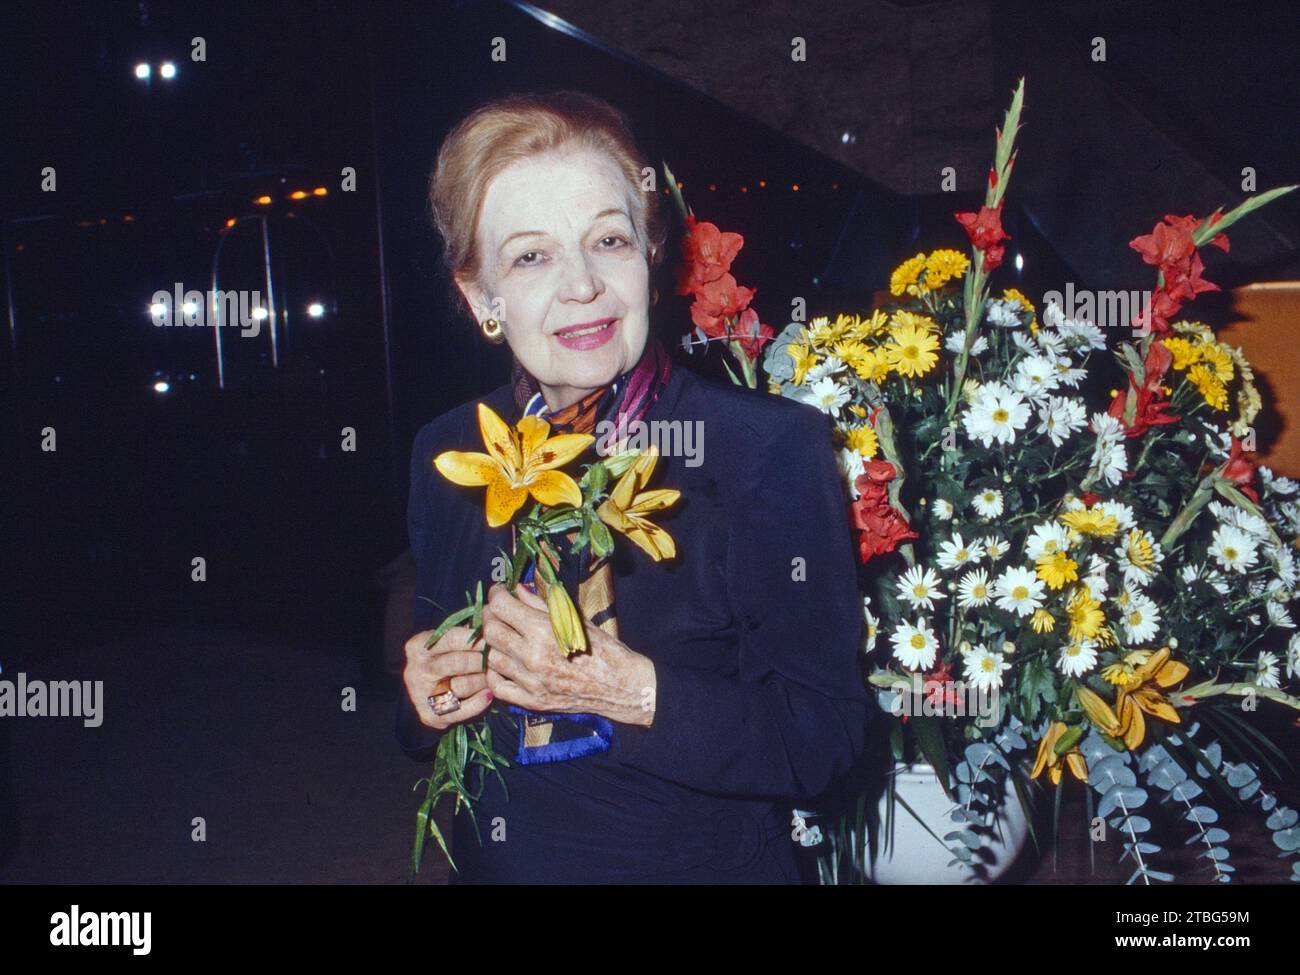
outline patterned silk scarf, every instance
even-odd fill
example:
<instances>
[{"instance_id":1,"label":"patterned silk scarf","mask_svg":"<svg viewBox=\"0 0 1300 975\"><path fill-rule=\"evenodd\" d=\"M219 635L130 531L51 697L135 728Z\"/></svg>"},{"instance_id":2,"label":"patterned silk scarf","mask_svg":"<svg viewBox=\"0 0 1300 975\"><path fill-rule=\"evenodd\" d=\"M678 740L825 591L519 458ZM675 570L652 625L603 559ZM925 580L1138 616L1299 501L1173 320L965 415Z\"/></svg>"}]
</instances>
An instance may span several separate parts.
<instances>
[{"instance_id":1,"label":"patterned silk scarf","mask_svg":"<svg viewBox=\"0 0 1300 975\"><path fill-rule=\"evenodd\" d=\"M617 431L626 431L625 425L642 419L665 387L671 372L671 361L661 343L651 334L636 366L566 408L550 412L535 379L515 361L511 376L518 416L537 415L550 422L552 435L564 433L590 433L600 441L609 421ZM584 714L540 714L508 704L508 710L520 716L520 743L516 759L521 765L554 762L609 750L614 725L603 716ZM613 571L608 557L583 565L590 553L575 553L567 548L551 559L570 594L576 592L579 614L616 639L619 635L615 605ZM545 598L545 582L530 569L523 581ZM570 543L577 537L576 530L566 536ZM594 444L588 457L596 455Z\"/></svg>"}]
</instances>

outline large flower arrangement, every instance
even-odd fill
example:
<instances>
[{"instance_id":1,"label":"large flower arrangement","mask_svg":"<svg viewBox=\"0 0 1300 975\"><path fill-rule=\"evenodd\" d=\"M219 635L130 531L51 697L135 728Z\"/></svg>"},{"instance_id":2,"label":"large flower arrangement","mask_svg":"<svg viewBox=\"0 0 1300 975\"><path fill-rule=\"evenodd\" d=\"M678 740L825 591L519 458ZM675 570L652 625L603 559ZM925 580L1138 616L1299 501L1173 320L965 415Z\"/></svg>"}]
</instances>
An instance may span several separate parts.
<instances>
[{"instance_id":1,"label":"large flower arrangement","mask_svg":"<svg viewBox=\"0 0 1300 975\"><path fill-rule=\"evenodd\" d=\"M983 207L955 216L971 240L970 256L947 248L919 254L898 266L889 282L894 303L865 315L842 314L785 327L763 357L771 391L813 404L832 417L864 579L865 646L874 685L891 711L893 755L930 763L953 802L952 827L941 839L974 876L1008 790L1028 804L1044 776L1058 792L1073 778L1086 783L1090 807L1120 834L1133 881L1167 880L1151 818L1176 819L1218 882L1232 878L1231 852L1215 806L1234 797L1259 806L1281 857L1300 855L1300 816L1262 786L1261 773L1277 774L1278 749L1251 721L1258 700L1300 708L1282 684L1300 678L1300 640L1295 629L1300 486L1252 462L1248 451L1261 401L1248 363L1203 324L1174 318L1198 293L1218 288L1203 277L1202 247L1229 248L1225 229L1292 186L1268 192L1205 219L1170 216L1130 245L1158 272L1149 309L1110 333L1051 304L1041 309L1014 288L992 293L990 277L1004 259L1001 216L1023 101L1022 82L999 132ZM864 822L844 819L829 833L829 869L861 864ZM1125 377L1106 404L1088 403L1083 386L1109 348ZM982 708L967 714L959 704L973 689Z\"/></svg>"}]
</instances>

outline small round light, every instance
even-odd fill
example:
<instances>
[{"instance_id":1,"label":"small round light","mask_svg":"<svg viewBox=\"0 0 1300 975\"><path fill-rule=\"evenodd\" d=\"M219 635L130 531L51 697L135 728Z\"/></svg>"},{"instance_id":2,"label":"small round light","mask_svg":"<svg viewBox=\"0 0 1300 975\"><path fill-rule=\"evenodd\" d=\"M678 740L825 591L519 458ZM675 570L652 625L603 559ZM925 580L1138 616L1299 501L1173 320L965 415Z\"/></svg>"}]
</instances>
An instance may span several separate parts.
<instances>
[{"instance_id":1,"label":"small round light","mask_svg":"<svg viewBox=\"0 0 1300 975\"><path fill-rule=\"evenodd\" d=\"M151 69L149 63L140 63L136 65L134 72L136 79L145 80L149 78L151 73Z\"/></svg>"},{"instance_id":2,"label":"small round light","mask_svg":"<svg viewBox=\"0 0 1300 975\"><path fill-rule=\"evenodd\" d=\"M183 312L188 315L193 315L198 312L199 306L196 302L188 301L183 303L182 308Z\"/></svg>"},{"instance_id":3,"label":"small round light","mask_svg":"<svg viewBox=\"0 0 1300 975\"><path fill-rule=\"evenodd\" d=\"M169 383L164 380L159 380L153 383L153 390L159 394L165 394L169 392L171 388Z\"/></svg>"},{"instance_id":4,"label":"small round light","mask_svg":"<svg viewBox=\"0 0 1300 975\"><path fill-rule=\"evenodd\" d=\"M150 303L149 310L150 315L156 317L160 317L167 314L167 307L165 303L159 302Z\"/></svg>"},{"instance_id":5,"label":"small round light","mask_svg":"<svg viewBox=\"0 0 1300 975\"><path fill-rule=\"evenodd\" d=\"M252 314L253 319L262 320L268 318L268 313L266 309L260 306L253 309Z\"/></svg>"},{"instance_id":6,"label":"small round light","mask_svg":"<svg viewBox=\"0 0 1300 975\"><path fill-rule=\"evenodd\" d=\"M173 62L164 62L160 67L160 74L162 78L170 80L176 76L176 68Z\"/></svg>"},{"instance_id":7,"label":"small round light","mask_svg":"<svg viewBox=\"0 0 1300 975\"><path fill-rule=\"evenodd\" d=\"M1017 253L1014 260L1014 264L1017 271L1023 271L1024 265L1024 259L1023 254Z\"/></svg>"},{"instance_id":8,"label":"small round light","mask_svg":"<svg viewBox=\"0 0 1300 975\"><path fill-rule=\"evenodd\" d=\"M307 311L308 315L313 318L319 318L323 316L325 312L324 306L318 302L314 302L309 305Z\"/></svg>"}]
</instances>

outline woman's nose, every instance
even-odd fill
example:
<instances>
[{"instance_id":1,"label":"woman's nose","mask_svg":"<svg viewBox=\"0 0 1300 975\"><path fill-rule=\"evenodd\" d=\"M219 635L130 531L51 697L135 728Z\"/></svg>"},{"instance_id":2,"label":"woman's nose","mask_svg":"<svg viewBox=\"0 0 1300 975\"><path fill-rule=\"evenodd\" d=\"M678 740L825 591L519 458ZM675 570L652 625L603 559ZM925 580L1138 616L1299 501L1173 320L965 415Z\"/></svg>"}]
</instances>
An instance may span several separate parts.
<instances>
[{"instance_id":1,"label":"woman's nose","mask_svg":"<svg viewBox=\"0 0 1300 975\"><path fill-rule=\"evenodd\" d=\"M585 253L579 252L566 258L562 270L562 293L561 297L581 301L589 301L603 290L603 284L591 266Z\"/></svg>"}]
</instances>

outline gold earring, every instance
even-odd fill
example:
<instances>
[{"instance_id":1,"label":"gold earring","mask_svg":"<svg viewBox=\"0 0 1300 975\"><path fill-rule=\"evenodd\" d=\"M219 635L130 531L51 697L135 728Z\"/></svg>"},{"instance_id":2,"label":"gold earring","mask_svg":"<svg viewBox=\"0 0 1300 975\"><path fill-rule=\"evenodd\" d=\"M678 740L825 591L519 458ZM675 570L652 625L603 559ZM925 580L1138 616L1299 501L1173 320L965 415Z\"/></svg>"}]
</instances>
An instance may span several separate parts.
<instances>
[{"instance_id":1,"label":"gold earring","mask_svg":"<svg viewBox=\"0 0 1300 975\"><path fill-rule=\"evenodd\" d=\"M499 321L493 318L488 318L481 323L481 330L486 340L490 343L495 345L502 343L505 339L504 332Z\"/></svg>"}]
</instances>

